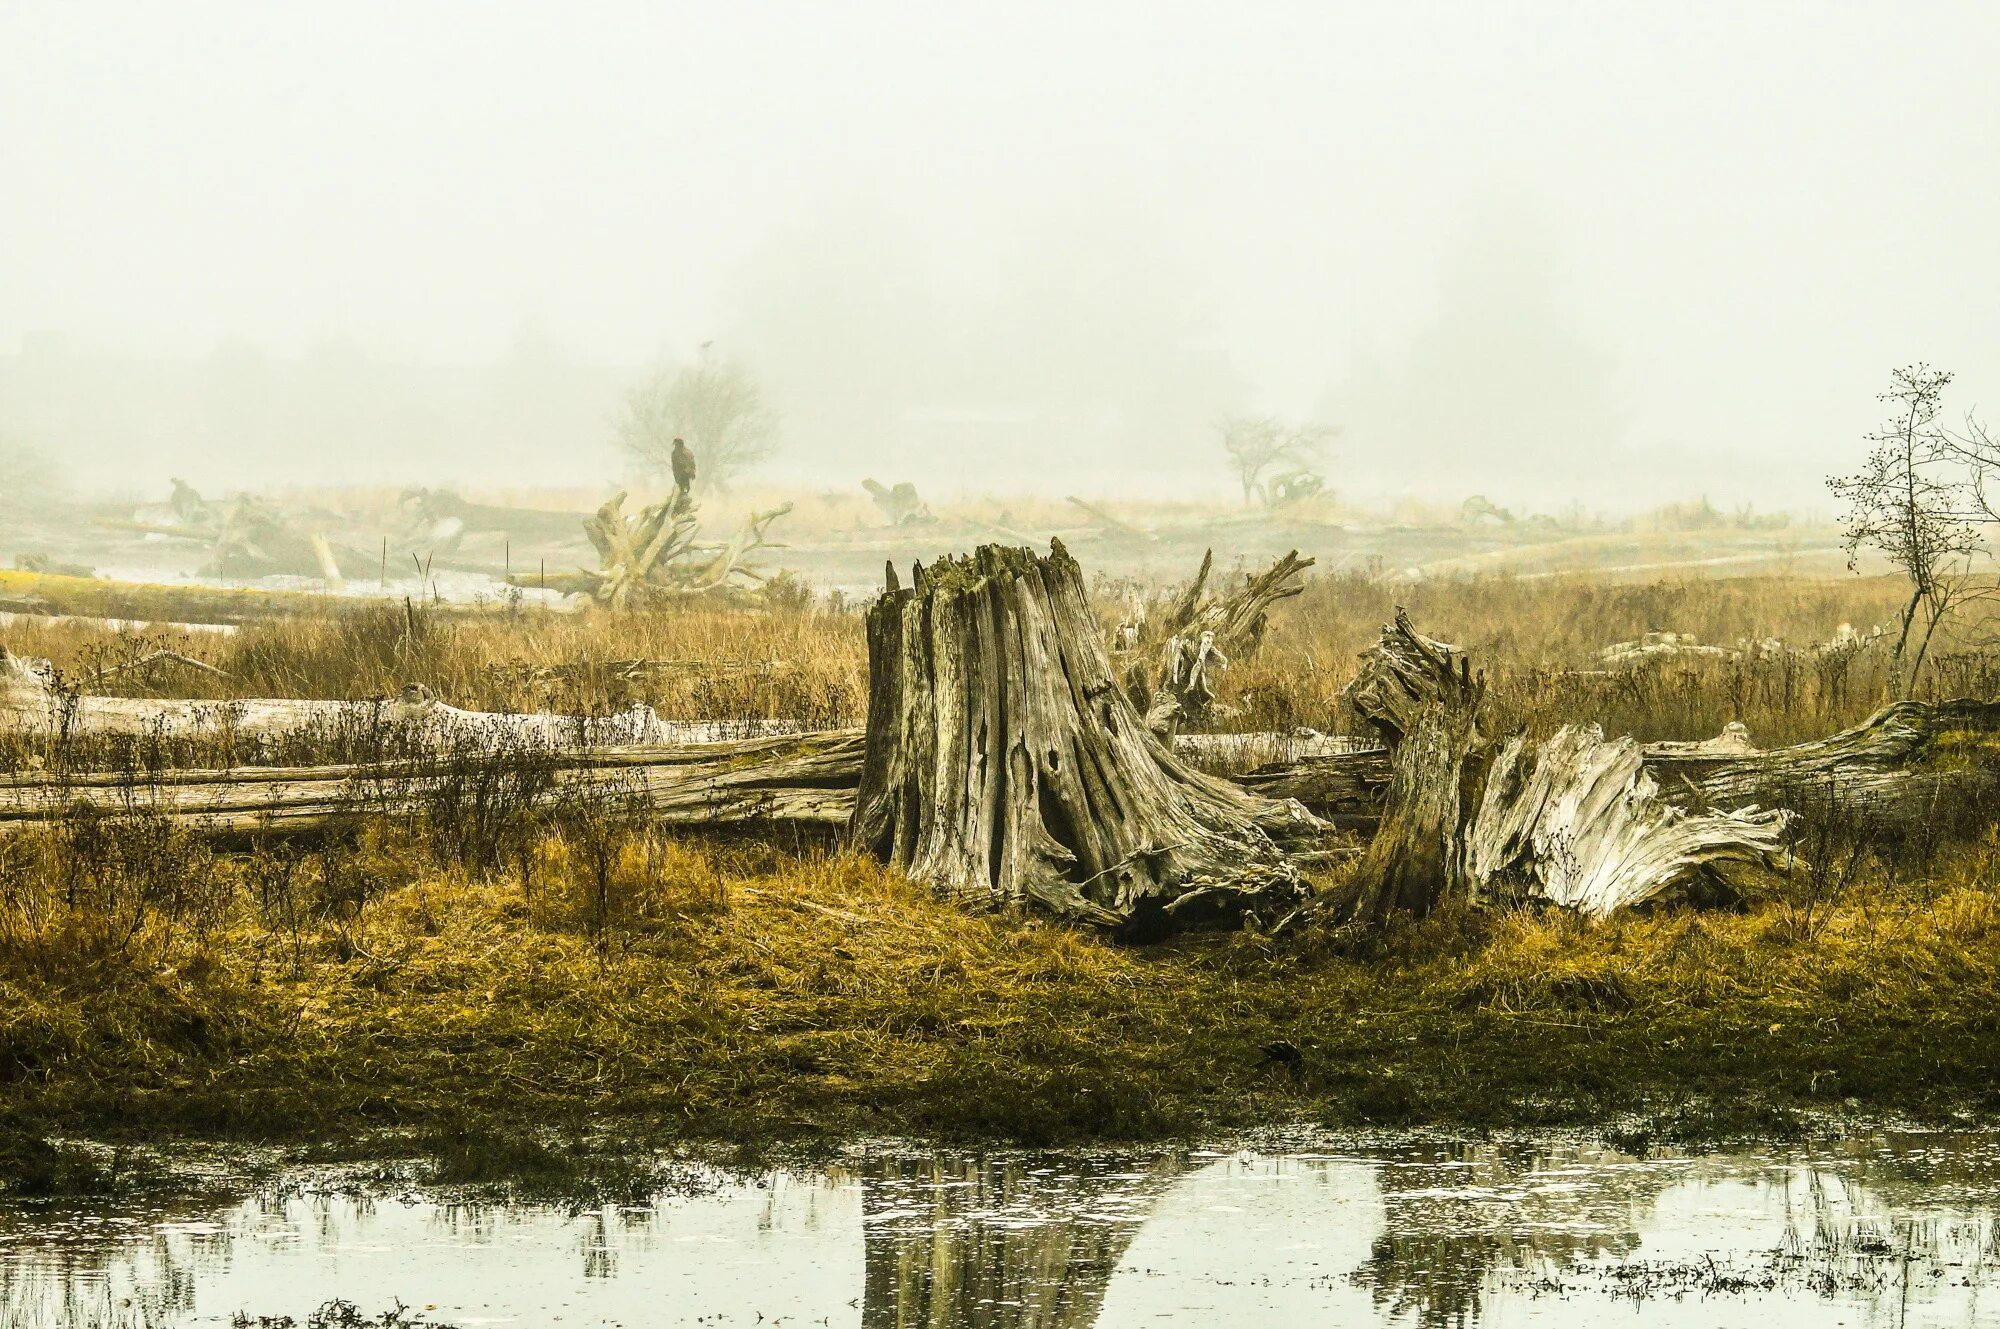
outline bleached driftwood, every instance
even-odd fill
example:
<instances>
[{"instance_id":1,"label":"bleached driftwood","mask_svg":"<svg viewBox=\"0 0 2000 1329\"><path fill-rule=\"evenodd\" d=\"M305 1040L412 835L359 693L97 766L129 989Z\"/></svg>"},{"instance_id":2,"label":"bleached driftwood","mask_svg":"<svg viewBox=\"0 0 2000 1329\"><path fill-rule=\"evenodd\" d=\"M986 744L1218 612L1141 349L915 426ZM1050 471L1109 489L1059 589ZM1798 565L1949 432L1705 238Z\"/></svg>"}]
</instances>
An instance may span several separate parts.
<instances>
[{"instance_id":1,"label":"bleached driftwood","mask_svg":"<svg viewBox=\"0 0 2000 1329\"><path fill-rule=\"evenodd\" d=\"M1694 634L1665 631L1649 631L1636 640L1614 643L1598 652L1598 662L1613 668L1630 668L1654 659L1735 658L1741 652L1698 642Z\"/></svg>"},{"instance_id":2,"label":"bleached driftwood","mask_svg":"<svg viewBox=\"0 0 2000 1329\"><path fill-rule=\"evenodd\" d=\"M1215 556L1210 548L1192 581L1166 606L1118 629L1112 642L1127 659L1126 689L1156 734L1171 735L1183 724L1206 720L1215 696L1215 676L1235 659L1247 658L1260 648L1272 606L1304 591L1297 579L1316 562L1291 550L1266 569L1217 595L1209 589Z\"/></svg>"},{"instance_id":3,"label":"bleached driftwood","mask_svg":"<svg viewBox=\"0 0 2000 1329\"><path fill-rule=\"evenodd\" d=\"M1694 813L1663 802L1657 781L1645 769L1642 748L1628 737L1607 741L1596 725L1571 725L1537 745L1516 734L1505 741L1489 764L1479 804L1465 832L1464 864L1472 899L1532 898L1600 917L1668 895L1698 877L1741 878L1743 872L1773 874L1785 871L1787 813L1781 810Z\"/></svg>"},{"instance_id":4,"label":"bleached driftwood","mask_svg":"<svg viewBox=\"0 0 2000 1329\"><path fill-rule=\"evenodd\" d=\"M1890 629L1880 624L1865 633L1857 633L1850 623L1842 623L1830 639L1798 647L1777 637L1742 638L1730 647L1701 644L1693 633L1651 630L1635 640L1613 643L1598 652L1598 662L1614 671L1635 668L1656 660L1733 659L1772 660L1788 657L1806 660L1856 654L1886 637Z\"/></svg>"},{"instance_id":5,"label":"bleached driftwood","mask_svg":"<svg viewBox=\"0 0 2000 1329\"><path fill-rule=\"evenodd\" d=\"M1518 734L1490 752L1478 733L1483 680L1475 680L1462 651L1419 634L1400 608L1348 691L1350 705L1385 736L1393 764L1379 830L1351 884L1326 906L1340 923L1380 924L1391 912L1426 913L1449 901L1486 899L1505 886L1516 896L1540 899L1599 916L1662 896L1700 874L1733 889L1743 873L1775 871L1787 817L1743 807L1718 814L1670 806L1645 768L1641 747L1628 738L1608 743L1594 726L1570 726L1533 748Z\"/></svg>"},{"instance_id":6,"label":"bleached driftwood","mask_svg":"<svg viewBox=\"0 0 2000 1329\"><path fill-rule=\"evenodd\" d=\"M46 664L0 649L0 727L39 737L110 736L197 739L208 738L269 739L309 732L351 731L358 726L394 728L420 740L555 747L675 743L706 735L712 726L676 726L662 721L650 707L638 705L609 716L573 716L543 712L513 713L468 711L443 703L423 684L406 685L395 697L355 701L292 699L193 700L96 696L60 687Z\"/></svg>"},{"instance_id":7,"label":"bleached driftwood","mask_svg":"<svg viewBox=\"0 0 2000 1329\"><path fill-rule=\"evenodd\" d=\"M1667 796L1722 807L1807 801L1827 813L1881 824L1912 823L1932 813L1945 792L1982 797L1992 782L1987 736L2000 732L2000 703L1958 699L1935 703L1901 701L1880 709L1859 725L1822 739L1765 751L1718 751L1663 744L1647 748L1645 760ZM1956 737L1965 736L1980 760L1939 761Z\"/></svg>"},{"instance_id":8,"label":"bleached driftwood","mask_svg":"<svg viewBox=\"0 0 2000 1329\"><path fill-rule=\"evenodd\" d=\"M845 827L852 813L863 739L856 730L779 738L587 751L531 748L359 765L0 777L0 829L50 822L79 814L159 817L202 835L285 834L315 830L363 816L404 815L423 811L487 776L517 775L523 812L580 791L619 801L625 810L661 824L794 826L828 833Z\"/></svg>"},{"instance_id":9,"label":"bleached driftwood","mask_svg":"<svg viewBox=\"0 0 2000 1329\"><path fill-rule=\"evenodd\" d=\"M1182 765L1148 728L1117 684L1076 564L1058 540L1048 556L993 545L916 571L914 586L902 589L890 567L888 588L868 614L870 692L867 748L853 830L854 841L948 898L978 905L1038 904L1063 917L1111 928L1140 928L1292 901L1302 884L1279 841L1314 834L1320 824L1295 803L1264 799Z\"/></svg>"},{"instance_id":10,"label":"bleached driftwood","mask_svg":"<svg viewBox=\"0 0 2000 1329\"><path fill-rule=\"evenodd\" d=\"M793 509L791 504L751 514L733 538L719 546L699 546L696 506L683 490L629 517L622 509L627 495L620 491L584 522L585 532L599 556L601 567L548 575L513 575L507 579L511 586L585 596L609 608L622 609L757 585L766 578L745 561L753 551L767 546L770 526Z\"/></svg>"}]
</instances>

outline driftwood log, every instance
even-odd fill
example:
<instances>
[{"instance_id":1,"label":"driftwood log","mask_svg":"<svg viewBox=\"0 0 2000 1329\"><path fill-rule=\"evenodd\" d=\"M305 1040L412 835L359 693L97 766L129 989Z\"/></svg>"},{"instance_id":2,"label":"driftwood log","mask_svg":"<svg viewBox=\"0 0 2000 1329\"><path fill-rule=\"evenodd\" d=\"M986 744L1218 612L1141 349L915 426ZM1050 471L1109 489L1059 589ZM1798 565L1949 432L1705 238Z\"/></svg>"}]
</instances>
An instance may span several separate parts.
<instances>
[{"instance_id":1,"label":"driftwood log","mask_svg":"<svg viewBox=\"0 0 2000 1329\"><path fill-rule=\"evenodd\" d=\"M1486 772L1481 801L1466 830L1463 871L1474 901L1509 896L1538 899L1598 918L1646 902L1697 879L1733 880L1782 873L1788 869L1787 812L1744 806L1729 812L1696 812L1665 802L1637 744L1627 737L1607 742L1597 725L1567 726L1537 745L1516 734L1504 742Z\"/></svg>"},{"instance_id":2,"label":"driftwood log","mask_svg":"<svg viewBox=\"0 0 2000 1329\"><path fill-rule=\"evenodd\" d=\"M769 545L769 527L792 510L791 504L751 514L731 539L720 545L701 545L697 540L699 526L696 506L684 490L631 516L622 511L627 494L618 492L582 524L599 558L601 567L544 575L509 575L508 584L525 589L545 589L583 597L612 609L634 608L714 593L751 590L765 580L764 574L744 561L755 551Z\"/></svg>"},{"instance_id":3,"label":"driftwood log","mask_svg":"<svg viewBox=\"0 0 2000 1329\"><path fill-rule=\"evenodd\" d=\"M829 834L844 830L852 814L863 741L858 730L761 739L587 751L537 748L440 754L418 760L316 767L271 767L0 778L0 830L83 815L164 817L195 833L222 835L287 834L318 830L362 817L419 813L468 788L490 789L496 780L513 774L523 812L584 789L623 800L627 807L657 823L696 826L753 824L766 828L792 827Z\"/></svg>"},{"instance_id":4,"label":"driftwood log","mask_svg":"<svg viewBox=\"0 0 2000 1329\"><path fill-rule=\"evenodd\" d=\"M395 697L359 701L276 699L193 700L97 696L62 686L44 663L0 649L0 726L46 741L102 736L215 740L272 739L295 735L396 731L413 740L445 744L551 748L686 743L713 737L735 737L715 725L678 725L662 721L650 707L639 705L605 716L470 711L447 705L421 684L406 685Z\"/></svg>"},{"instance_id":5,"label":"driftwood log","mask_svg":"<svg viewBox=\"0 0 2000 1329\"><path fill-rule=\"evenodd\" d=\"M948 898L977 905L1039 904L1060 916L1110 928L1143 930L1166 922L1292 903L1303 887L1280 842L1313 835L1321 825L1296 803L1262 798L1181 764L1149 729L1117 683L1076 563L1057 540L1048 556L998 545L915 569L912 587L902 589L890 567L887 591L868 612L870 683L867 747L853 826L854 841Z\"/></svg>"}]
</instances>

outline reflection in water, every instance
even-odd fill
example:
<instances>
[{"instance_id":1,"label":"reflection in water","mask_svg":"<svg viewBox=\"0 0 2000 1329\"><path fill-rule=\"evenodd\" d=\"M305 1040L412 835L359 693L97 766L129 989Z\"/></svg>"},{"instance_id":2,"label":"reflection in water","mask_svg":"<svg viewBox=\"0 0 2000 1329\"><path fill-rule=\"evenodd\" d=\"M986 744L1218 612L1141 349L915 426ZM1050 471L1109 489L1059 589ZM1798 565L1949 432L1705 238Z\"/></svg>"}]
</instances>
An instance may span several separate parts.
<instances>
[{"instance_id":1,"label":"reflection in water","mask_svg":"<svg viewBox=\"0 0 2000 1329\"><path fill-rule=\"evenodd\" d=\"M1519 1142L1415 1146L1383 1164L1378 1175L1385 1206L1382 1228L1355 1279L1372 1290L1376 1307L1396 1318L1407 1316L1427 1328L1466 1326L1476 1317L1484 1290L1496 1275L1529 1275L1590 1260L1625 1256L1640 1244L1639 1228L1661 1192L1686 1172L1681 1163L1641 1164L1605 1148L1575 1148L1558 1151Z\"/></svg>"},{"instance_id":2,"label":"reflection in water","mask_svg":"<svg viewBox=\"0 0 2000 1329\"><path fill-rule=\"evenodd\" d=\"M346 1191L325 1174L295 1173L282 1185L219 1190L200 1201L107 1213L25 1206L0 1208L0 1326L226 1326L235 1314L299 1316L337 1296L376 1312L401 1299L453 1324L640 1325L662 1323L824 1325L831 1329L1112 1329L1164 1323L1368 1323L1456 1329L1480 1323L1598 1324L1609 1302L1635 1324L1864 1324L2000 1326L2000 1299L1983 1286L1999 1267L2000 1141L1986 1135L1910 1135L1769 1152L1642 1160L1564 1143L1366 1143L1333 1152L1269 1155L1163 1151L1137 1156L860 1152L838 1169L727 1180L712 1193L573 1212Z\"/></svg>"},{"instance_id":3,"label":"reflection in water","mask_svg":"<svg viewBox=\"0 0 2000 1329\"><path fill-rule=\"evenodd\" d=\"M1005 1156L986 1158L880 1158L866 1171L864 1186L866 1241L863 1324L869 1329L947 1329L1084 1329L1095 1324L1113 1273L1156 1197L1180 1170L1169 1157L1140 1167L1119 1158L1064 1159L1060 1164Z\"/></svg>"}]
</instances>

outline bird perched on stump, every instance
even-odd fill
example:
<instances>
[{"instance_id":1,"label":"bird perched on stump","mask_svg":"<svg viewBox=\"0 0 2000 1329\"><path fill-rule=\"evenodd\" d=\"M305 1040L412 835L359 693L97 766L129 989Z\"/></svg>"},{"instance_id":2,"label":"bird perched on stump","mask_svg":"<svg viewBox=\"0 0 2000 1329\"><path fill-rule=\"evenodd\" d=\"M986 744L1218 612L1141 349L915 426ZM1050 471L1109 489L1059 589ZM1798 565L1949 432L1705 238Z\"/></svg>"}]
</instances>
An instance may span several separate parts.
<instances>
[{"instance_id":1,"label":"bird perched on stump","mask_svg":"<svg viewBox=\"0 0 2000 1329\"><path fill-rule=\"evenodd\" d=\"M684 505L689 498L697 473L695 456L682 438L677 437L673 439L671 453L671 470L679 501Z\"/></svg>"}]
</instances>

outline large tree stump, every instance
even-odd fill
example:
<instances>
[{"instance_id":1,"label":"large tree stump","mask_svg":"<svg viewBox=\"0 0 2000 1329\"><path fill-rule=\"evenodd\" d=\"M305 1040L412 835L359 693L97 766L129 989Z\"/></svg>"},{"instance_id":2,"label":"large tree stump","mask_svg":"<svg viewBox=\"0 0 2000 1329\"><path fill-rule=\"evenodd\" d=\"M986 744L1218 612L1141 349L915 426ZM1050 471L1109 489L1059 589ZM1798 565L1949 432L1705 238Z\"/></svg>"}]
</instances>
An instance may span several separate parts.
<instances>
[{"instance_id":1,"label":"large tree stump","mask_svg":"<svg viewBox=\"0 0 2000 1329\"><path fill-rule=\"evenodd\" d=\"M1148 728L1116 681L1076 563L1058 540L1049 556L994 546L915 570L913 587L899 588L891 568L888 590L869 612L870 694L868 740L853 828L856 841L947 898L978 905L1038 904L1063 917L1121 930L1140 931L1290 903L1301 893L1300 879L1277 842L1317 831L1320 824L1293 801L1264 799L1183 766Z\"/></svg>"}]
</instances>

